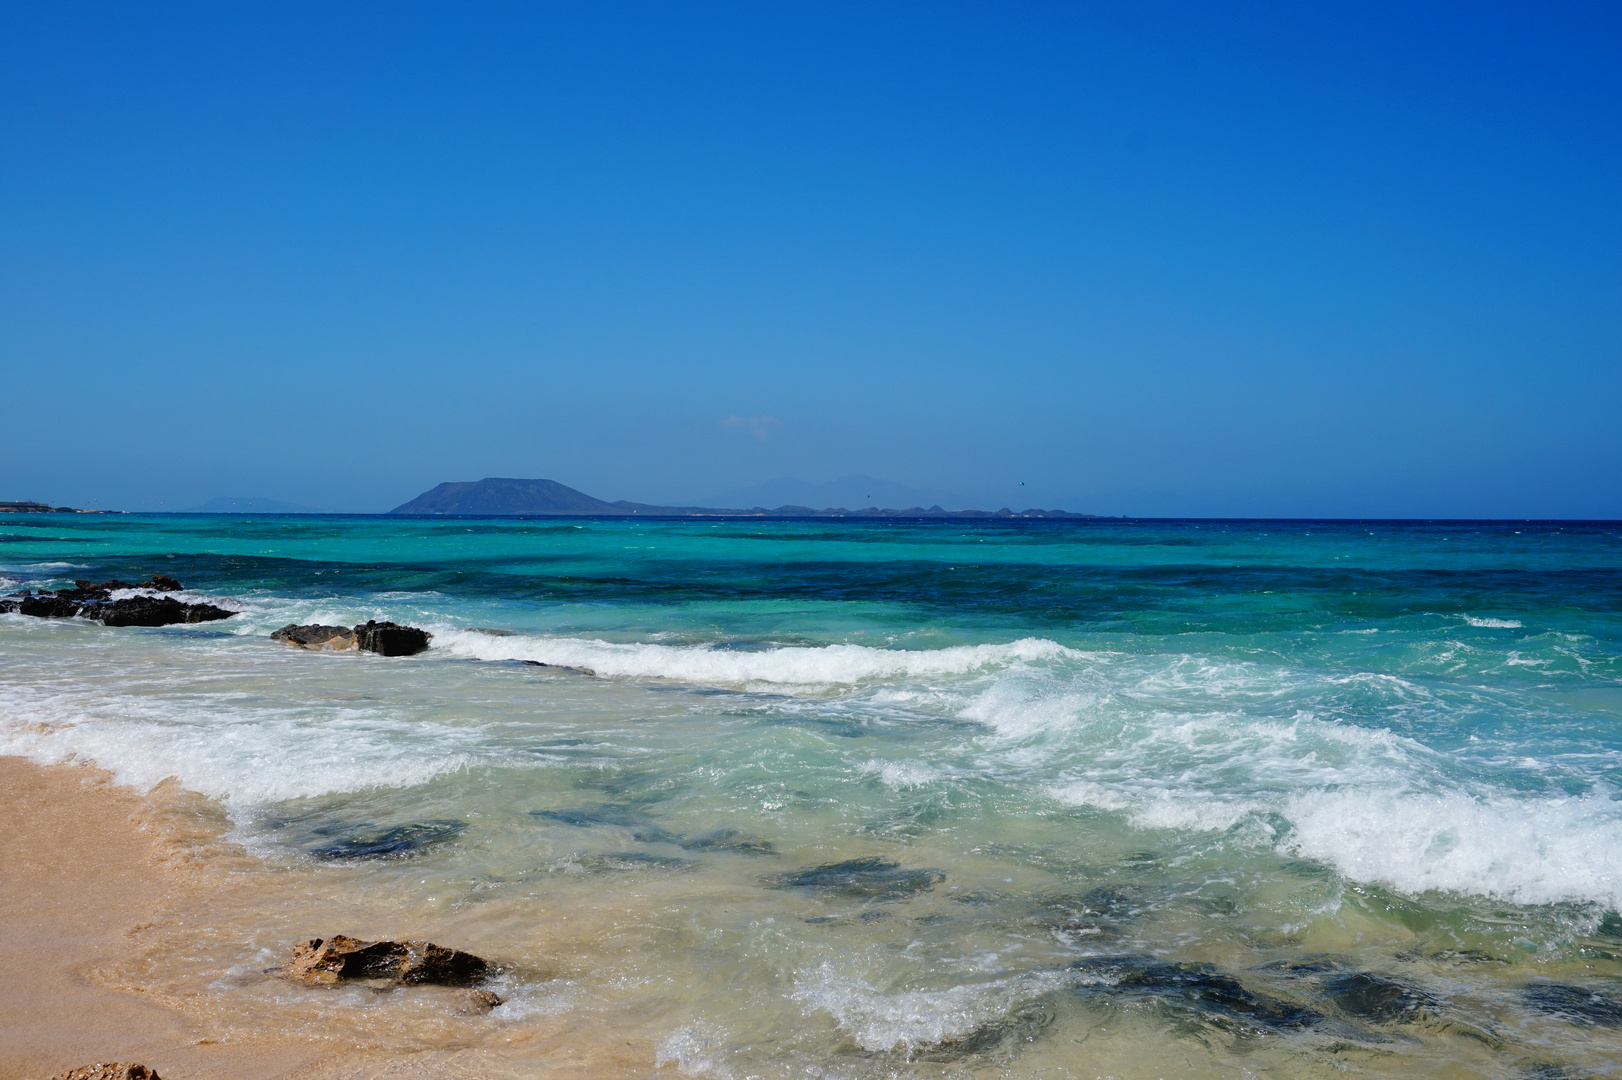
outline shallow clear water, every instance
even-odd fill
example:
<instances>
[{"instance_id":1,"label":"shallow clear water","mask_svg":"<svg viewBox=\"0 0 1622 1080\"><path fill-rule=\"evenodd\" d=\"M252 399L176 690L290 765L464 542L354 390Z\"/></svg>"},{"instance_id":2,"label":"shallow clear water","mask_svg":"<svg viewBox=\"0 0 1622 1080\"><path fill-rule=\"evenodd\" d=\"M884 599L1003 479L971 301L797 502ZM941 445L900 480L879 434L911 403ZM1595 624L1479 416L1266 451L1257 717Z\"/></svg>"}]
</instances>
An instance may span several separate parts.
<instances>
[{"instance_id":1,"label":"shallow clear water","mask_svg":"<svg viewBox=\"0 0 1622 1080\"><path fill-rule=\"evenodd\" d=\"M515 958L495 1020L510 1029L579 1018L634 1034L648 1072L743 1076L1204 1074L1622 1075L1622 527L1614 524L1190 523L887 523L50 516L0 520L0 576L24 586L165 573L243 608L227 622L143 631L0 615L0 752L93 761L139 787L171 777L222 806L238 839L270 869L334 872L409 909L485 925L485 945ZM412 659L303 652L268 639L281 624L389 618L431 629L434 647ZM549 972L528 928L573 915L569 977ZM199 958L218 993L253 996L252 955ZM878 857L889 862L795 877L823 864ZM1549 984L1602 995L1576 1006Z\"/></svg>"}]
</instances>

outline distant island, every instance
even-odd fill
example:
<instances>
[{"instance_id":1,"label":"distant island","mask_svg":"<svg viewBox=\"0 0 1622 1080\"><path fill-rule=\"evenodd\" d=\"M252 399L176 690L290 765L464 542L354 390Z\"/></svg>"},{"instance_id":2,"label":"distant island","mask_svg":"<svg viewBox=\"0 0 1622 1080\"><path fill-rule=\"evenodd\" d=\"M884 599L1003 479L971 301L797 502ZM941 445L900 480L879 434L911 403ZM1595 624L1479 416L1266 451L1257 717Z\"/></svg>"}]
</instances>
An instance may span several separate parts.
<instances>
[{"instance_id":1,"label":"distant island","mask_svg":"<svg viewBox=\"0 0 1622 1080\"><path fill-rule=\"evenodd\" d=\"M445 482L389 512L393 515L548 516L631 516L729 518L750 517L951 519L968 518L1024 519L1029 518L1087 519L1097 515L1071 513L1063 510L945 510L939 506L898 508L816 508L788 505L771 508L728 509L650 505L624 501L606 502L552 480L542 479L486 478L475 482Z\"/></svg>"},{"instance_id":2,"label":"distant island","mask_svg":"<svg viewBox=\"0 0 1622 1080\"><path fill-rule=\"evenodd\" d=\"M53 507L47 504L33 501L0 501L0 513L107 513L112 511L98 510L89 510L66 507Z\"/></svg>"}]
</instances>

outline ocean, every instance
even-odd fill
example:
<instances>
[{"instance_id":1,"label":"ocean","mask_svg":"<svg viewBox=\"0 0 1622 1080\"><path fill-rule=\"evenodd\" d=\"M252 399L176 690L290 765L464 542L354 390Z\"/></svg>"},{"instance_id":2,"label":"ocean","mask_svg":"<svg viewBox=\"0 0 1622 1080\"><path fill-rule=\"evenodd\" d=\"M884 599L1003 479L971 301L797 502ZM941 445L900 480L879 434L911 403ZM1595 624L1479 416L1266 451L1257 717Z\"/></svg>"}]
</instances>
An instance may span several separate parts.
<instances>
[{"instance_id":1,"label":"ocean","mask_svg":"<svg viewBox=\"0 0 1622 1080\"><path fill-rule=\"evenodd\" d=\"M347 1010L423 1049L474 1045L515 1076L546 1039L610 1041L647 1077L1527 1076L1622 1076L1622 526L1617 523L1243 521L919 522L802 520L447 519L279 516L9 515L0 521L0 583L6 590L166 574L240 612L224 622L146 629L0 615L0 754L94 763L135 788L187 791L273 893L343 895L378 919L458 931L505 967L496 988L508 1001L484 1018L451 1017L449 998L300 989L263 974L298 937L341 931L222 915L202 945L152 961L143 977L223 1016L249 1009L312 1026ZM269 639L284 623L355 623L375 617L429 629L433 646L413 658L306 652Z\"/></svg>"}]
</instances>

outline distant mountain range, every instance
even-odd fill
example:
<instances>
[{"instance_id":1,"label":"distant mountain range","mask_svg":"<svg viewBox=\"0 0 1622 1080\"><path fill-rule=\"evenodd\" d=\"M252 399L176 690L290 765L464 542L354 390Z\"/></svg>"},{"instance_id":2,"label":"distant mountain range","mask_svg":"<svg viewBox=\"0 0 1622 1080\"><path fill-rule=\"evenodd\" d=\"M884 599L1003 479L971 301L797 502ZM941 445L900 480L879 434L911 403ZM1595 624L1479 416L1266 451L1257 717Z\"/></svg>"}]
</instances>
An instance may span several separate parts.
<instances>
[{"instance_id":1,"label":"distant mountain range","mask_svg":"<svg viewBox=\"0 0 1622 1080\"><path fill-rule=\"evenodd\" d=\"M881 508L876 506L854 509L786 504L771 508L732 509L689 506L672 507L622 501L606 502L548 479L487 478L476 482L445 482L389 512L398 515L555 516L810 517L923 518L1086 518L1094 515L1075 514L1060 510L947 510L936 504L929 507Z\"/></svg>"}]
</instances>

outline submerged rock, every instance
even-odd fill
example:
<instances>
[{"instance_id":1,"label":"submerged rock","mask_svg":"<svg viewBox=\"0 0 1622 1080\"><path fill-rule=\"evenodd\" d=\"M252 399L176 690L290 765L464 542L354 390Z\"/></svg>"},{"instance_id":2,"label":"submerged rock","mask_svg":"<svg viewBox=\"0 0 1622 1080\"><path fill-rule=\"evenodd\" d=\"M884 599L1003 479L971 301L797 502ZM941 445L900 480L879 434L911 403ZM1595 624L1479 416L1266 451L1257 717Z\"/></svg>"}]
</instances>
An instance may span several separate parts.
<instances>
[{"instance_id":1,"label":"submerged rock","mask_svg":"<svg viewBox=\"0 0 1622 1080\"><path fill-rule=\"evenodd\" d=\"M1255 970L1277 972L1289 975L1303 975L1320 974L1345 971L1352 967L1350 959L1333 954L1323 954L1309 954L1289 959L1269 962L1258 966Z\"/></svg>"},{"instance_id":2,"label":"submerged rock","mask_svg":"<svg viewBox=\"0 0 1622 1080\"><path fill-rule=\"evenodd\" d=\"M691 836L680 838L677 842L683 849L691 851L715 851L756 855L776 855L776 847L765 840L732 828L722 828Z\"/></svg>"},{"instance_id":3,"label":"submerged rock","mask_svg":"<svg viewBox=\"0 0 1622 1080\"><path fill-rule=\"evenodd\" d=\"M99 583L83 580L76 581L74 588L58 590L54 594L45 589L35 594L20 593L0 599L0 611L45 618L81 617L115 627L137 626L150 627L214 621L230 617L236 613L208 603L187 603L171 597L137 596L113 600L111 593L120 590L140 589L164 592L180 591L182 587L175 579L155 574L151 581L134 584L115 579Z\"/></svg>"},{"instance_id":4,"label":"submerged rock","mask_svg":"<svg viewBox=\"0 0 1622 1080\"><path fill-rule=\"evenodd\" d=\"M593 669L585 667L552 664L535 660L523 660L522 663L526 665L595 677L598 673Z\"/></svg>"},{"instance_id":5,"label":"submerged rock","mask_svg":"<svg viewBox=\"0 0 1622 1080\"><path fill-rule=\"evenodd\" d=\"M1407 1023L1433 1017L1440 1007L1438 1000L1415 985L1364 971L1328 977L1321 984L1326 998L1342 1012L1360 1019L1385 1023Z\"/></svg>"},{"instance_id":6,"label":"submerged rock","mask_svg":"<svg viewBox=\"0 0 1622 1080\"><path fill-rule=\"evenodd\" d=\"M460 1010L463 1014L476 1015L486 1013L505 1003L505 999L490 990L482 989L474 989L467 992L463 1000Z\"/></svg>"},{"instance_id":7,"label":"submerged rock","mask_svg":"<svg viewBox=\"0 0 1622 1080\"><path fill-rule=\"evenodd\" d=\"M325 651L338 651L353 648L355 644L353 629L345 627L310 624L303 625L289 624L270 634L272 639L303 648Z\"/></svg>"},{"instance_id":8,"label":"submerged rock","mask_svg":"<svg viewBox=\"0 0 1622 1080\"><path fill-rule=\"evenodd\" d=\"M145 1065L134 1063L99 1063L80 1067L57 1075L51 1080L161 1080L160 1075Z\"/></svg>"},{"instance_id":9,"label":"submerged rock","mask_svg":"<svg viewBox=\"0 0 1622 1080\"><path fill-rule=\"evenodd\" d=\"M876 856L872 856L817 866L767 878L768 887L780 889L811 889L858 898L886 900L902 899L931 889L945 879L945 873L932 869L904 869L895 860Z\"/></svg>"},{"instance_id":10,"label":"submerged rock","mask_svg":"<svg viewBox=\"0 0 1622 1080\"><path fill-rule=\"evenodd\" d=\"M427 648L432 635L418 628L400 625L389 621L381 622L370 620L364 624L356 625L353 629L356 648L386 656L407 656L419 653Z\"/></svg>"},{"instance_id":11,"label":"submerged rock","mask_svg":"<svg viewBox=\"0 0 1622 1080\"><path fill-rule=\"evenodd\" d=\"M1554 1015L1571 1021L1607 1027L1622 1027L1622 1001L1585 986L1550 982L1529 984L1522 988L1522 998L1526 1005L1536 1011Z\"/></svg>"},{"instance_id":12,"label":"submerged rock","mask_svg":"<svg viewBox=\"0 0 1622 1080\"><path fill-rule=\"evenodd\" d=\"M1323 1015L1301 1004L1249 990L1234 977L1209 964L1165 961L1146 955L1088 957L1071 965L1072 970L1095 977L1076 986L1078 995L1156 1001L1175 1012L1191 1014L1205 1021L1277 1030L1302 1028L1321 1022Z\"/></svg>"},{"instance_id":13,"label":"submerged rock","mask_svg":"<svg viewBox=\"0 0 1622 1080\"><path fill-rule=\"evenodd\" d=\"M633 851L618 851L571 857L568 863L591 872L614 872L648 870L689 870L700 864L692 860Z\"/></svg>"},{"instance_id":14,"label":"submerged rock","mask_svg":"<svg viewBox=\"0 0 1622 1080\"><path fill-rule=\"evenodd\" d=\"M374 859L407 856L427 847L448 841L463 832L467 826L465 822L454 820L427 820L367 831L367 826L358 826L354 834L310 850L310 854L315 858L332 861L351 859Z\"/></svg>"},{"instance_id":15,"label":"submerged rock","mask_svg":"<svg viewBox=\"0 0 1622 1080\"><path fill-rule=\"evenodd\" d=\"M579 828L611 827L630 831L634 839L646 843L674 843L679 839L676 835L644 817L628 812L622 808L610 805L593 808L568 808L556 810L537 810L528 812L532 816Z\"/></svg>"},{"instance_id":16,"label":"submerged rock","mask_svg":"<svg viewBox=\"0 0 1622 1080\"><path fill-rule=\"evenodd\" d=\"M724 852L758 855L776 855L776 848L769 842L733 828L721 828L693 835L678 834L647 818L613 805L591 808L575 808L529 811L530 816L580 828L606 827L627 830L637 842L653 844L672 844L689 851Z\"/></svg>"},{"instance_id":17,"label":"submerged rock","mask_svg":"<svg viewBox=\"0 0 1622 1080\"><path fill-rule=\"evenodd\" d=\"M1033 1043L1056 1018L1055 1004L1045 997L1016 1006L1009 1013L960 1036L946 1039L917 1055L925 1061L949 1062L972 1056L983 1055L998 1056L1019 1049L1022 1044Z\"/></svg>"},{"instance_id":18,"label":"submerged rock","mask_svg":"<svg viewBox=\"0 0 1622 1080\"><path fill-rule=\"evenodd\" d=\"M334 985L347 980L381 979L404 984L430 984L463 987L469 986L492 973L492 964L472 954L422 941L365 941L341 935L324 939L311 939L297 946L293 958L280 972L286 979L308 986Z\"/></svg>"}]
</instances>

